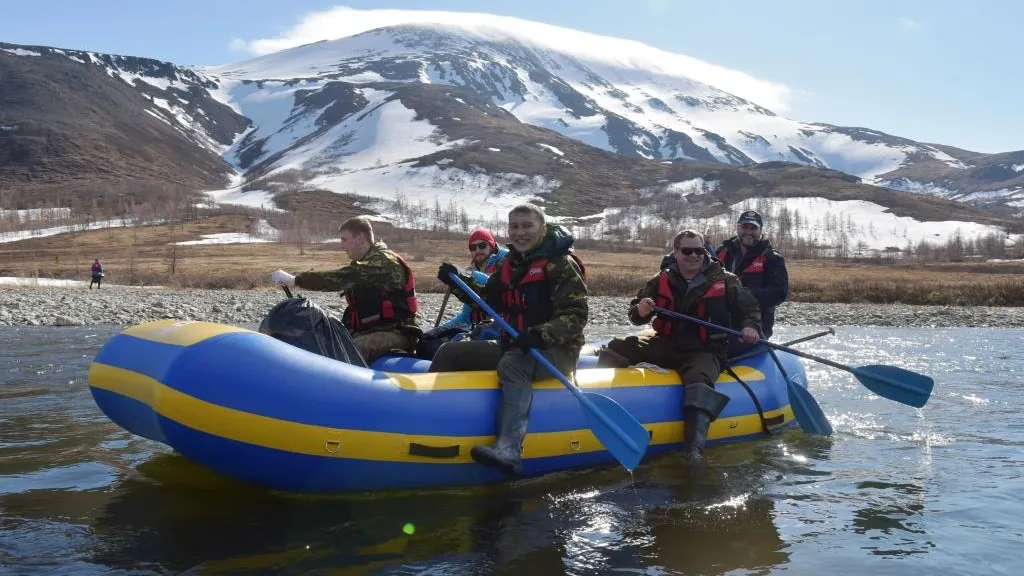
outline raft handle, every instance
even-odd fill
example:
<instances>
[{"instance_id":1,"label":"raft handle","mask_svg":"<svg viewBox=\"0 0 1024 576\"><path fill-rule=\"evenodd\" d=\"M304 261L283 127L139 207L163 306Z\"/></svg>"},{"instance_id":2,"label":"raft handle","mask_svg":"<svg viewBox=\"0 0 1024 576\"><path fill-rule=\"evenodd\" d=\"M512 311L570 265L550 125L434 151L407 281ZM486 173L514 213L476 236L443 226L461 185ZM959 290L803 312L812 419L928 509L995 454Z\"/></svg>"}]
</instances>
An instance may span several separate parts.
<instances>
[{"instance_id":1,"label":"raft handle","mask_svg":"<svg viewBox=\"0 0 1024 576\"><path fill-rule=\"evenodd\" d=\"M458 444L449 446L431 446L410 442L408 453L413 456L417 456L440 459L447 459L459 457L460 452L460 447Z\"/></svg>"},{"instance_id":2,"label":"raft handle","mask_svg":"<svg viewBox=\"0 0 1024 576\"><path fill-rule=\"evenodd\" d=\"M334 454L340 451L342 444L340 440L327 440L325 443L325 450L330 453Z\"/></svg>"}]
</instances>

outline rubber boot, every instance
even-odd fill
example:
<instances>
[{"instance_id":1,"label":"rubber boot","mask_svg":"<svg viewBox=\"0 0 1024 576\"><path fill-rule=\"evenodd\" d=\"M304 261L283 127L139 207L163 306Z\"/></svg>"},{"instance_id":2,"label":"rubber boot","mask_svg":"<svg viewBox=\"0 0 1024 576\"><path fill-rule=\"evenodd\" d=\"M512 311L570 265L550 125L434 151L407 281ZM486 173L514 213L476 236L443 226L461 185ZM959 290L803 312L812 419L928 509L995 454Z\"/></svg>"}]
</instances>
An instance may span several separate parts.
<instances>
[{"instance_id":1,"label":"rubber boot","mask_svg":"<svg viewBox=\"0 0 1024 576\"><path fill-rule=\"evenodd\" d=\"M728 396L714 390L711 386L702 383L687 385L685 389L684 412L684 445L683 456L685 460L693 464L701 464L705 462L704 453L708 432L711 422L715 420L730 400Z\"/></svg>"},{"instance_id":2,"label":"rubber boot","mask_svg":"<svg viewBox=\"0 0 1024 576\"><path fill-rule=\"evenodd\" d=\"M523 385L513 385L503 389L503 400L497 441L491 446L478 445L473 447L470 454L472 459L481 465L500 468L505 475L518 475L521 471L521 458L522 444L526 434L533 393L531 381Z\"/></svg>"}]
</instances>

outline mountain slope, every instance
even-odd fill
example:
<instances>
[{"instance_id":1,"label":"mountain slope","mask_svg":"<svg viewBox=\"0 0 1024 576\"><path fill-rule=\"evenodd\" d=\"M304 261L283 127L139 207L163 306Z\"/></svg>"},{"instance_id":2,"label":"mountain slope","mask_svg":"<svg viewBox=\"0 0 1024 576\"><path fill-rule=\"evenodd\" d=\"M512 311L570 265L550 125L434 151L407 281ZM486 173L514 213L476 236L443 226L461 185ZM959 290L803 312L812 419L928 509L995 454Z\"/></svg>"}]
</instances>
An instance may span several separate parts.
<instances>
[{"instance_id":1,"label":"mountain slope","mask_svg":"<svg viewBox=\"0 0 1024 576\"><path fill-rule=\"evenodd\" d=\"M218 155L248 122L201 91L182 85L178 75L197 86L205 82L191 71L153 60L35 47L16 47L0 43L0 184L30 191L81 192L84 187L123 186L132 182L156 186L173 184L191 188L224 185L231 168ZM151 78L164 78L163 87L132 80L142 70ZM191 115L167 104L168 93L177 102L187 101L195 112Z\"/></svg>"}]
</instances>

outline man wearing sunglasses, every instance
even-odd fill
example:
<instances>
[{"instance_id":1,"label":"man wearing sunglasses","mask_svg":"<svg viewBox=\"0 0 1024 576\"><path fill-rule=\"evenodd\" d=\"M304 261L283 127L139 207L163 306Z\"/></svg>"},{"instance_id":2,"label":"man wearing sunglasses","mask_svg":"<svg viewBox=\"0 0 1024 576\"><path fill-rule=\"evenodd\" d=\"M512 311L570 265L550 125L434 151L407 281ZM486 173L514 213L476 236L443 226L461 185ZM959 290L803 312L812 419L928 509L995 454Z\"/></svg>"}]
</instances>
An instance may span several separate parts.
<instances>
[{"instance_id":1,"label":"man wearing sunglasses","mask_svg":"<svg viewBox=\"0 0 1024 576\"><path fill-rule=\"evenodd\" d=\"M738 276L745 287L752 293L759 303L762 317L762 333L765 338L770 338L773 331L776 307L788 298L788 273L784 258L762 234L763 222L761 214L753 210L748 210L741 213L736 224L737 235L725 241L716 252L716 256L726 270Z\"/></svg>"},{"instance_id":2,"label":"man wearing sunglasses","mask_svg":"<svg viewBox=\"0 0 1024 576\"><path fill-rule=\"evenodd\" d=\"M477 228L469 236L469 249L471 256L470 270L475 283L481 286L485 284L489 276L496 270L499 263L508 253L508 248L499 248L491 233L483 228ZM489 322L489 318L470 304L464 304L461 313L437 327L442 331L452 329L471 330L481 323Z\"/></svg>"},{"instance_id":3,"label":"man wearing sunglasses","mask_svg":"<svg viewBox=\"0 0 1024 576\"><path fill-rule=\"evenodd\" d=\"M643 325L653 320L654 333L612 339L599 353L599 367L619 367L646 362L677 371L684 387L683 414L685 423L684 442L684 458L693 463L702 463L708 428L728 403L728 396L714 390L714 384L721 372L728 348L728 335L681 319L653 315L656 306L741 331L743 343L753 346L758 340L762 317L757 301L734 274L725 271L719 262L711 258L705 248L702 235L692 230L684 230L673 239L673 262L647 282L630 304L627 317L635 325Z\"/></svg>"}]
</instances>

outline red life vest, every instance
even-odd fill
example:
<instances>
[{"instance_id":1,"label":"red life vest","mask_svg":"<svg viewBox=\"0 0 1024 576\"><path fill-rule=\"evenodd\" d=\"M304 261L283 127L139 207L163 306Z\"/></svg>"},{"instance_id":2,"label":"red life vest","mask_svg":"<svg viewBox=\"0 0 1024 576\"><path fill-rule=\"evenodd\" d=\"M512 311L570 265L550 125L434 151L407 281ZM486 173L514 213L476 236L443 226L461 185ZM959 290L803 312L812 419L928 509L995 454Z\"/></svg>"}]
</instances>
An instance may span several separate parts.
<instances>
[{"instance_id":1,"label":"red life vest","mask_svg":"<svg viewBox=\"0 0 1024 576\"><path fill-rule=\"evenodd\" d=\"M763 274L767 257L762 253L751 261L745 269L735 273L742 278L743 275L752 274ZM726 265L726 259L730 254L727 250L723 249L718 252L716 256L726 269L731 268Z\"/></svg>"},{"instance_id":2,"label":"red life vest","mask_svg":"<svg viewBox=\"0 0 1024 576\"><path fill-rule=\"evenodd\" d=\"M389 290L376 286L371 286L356 288L345 291L344 296L349 307L345 316L345 326L353 332L366 329L382 322L398 322L414 317L418 309L418 302L415 293L415 281L413 271L402 257L395 253L394 255L405 270L407 281L401 289Z\"/></svg>"},{"instance_id":3,"label":"red life vest","mask_svg":"<svg viewBox=\"0 0 1024 576\"><path fill-rule=\"evenodd\" d=\"M676 298L669 280L670 271L665 270L660 273L657 293L654 298L656 306L695 317L699 319L723 326L728 327L731 323L726 301L727 293L726 279L715 280L696 301L690 306L690 310L678 310L676 304ZM652 321L652 326L657 333L663 337L670 338L679 323L694 325L682 320L677 320L659 315ZM697 326L699 337L702 342L707 343L709 339L709 329L703 326Z\"/></svg>"},{"instance_id":4,"label":"red life vest","mask_svg":"<svg viewBox=\"0 0 1024 576\"><path fill-rule=\"evenodd\" d=\"M554 313L546 267L549 260L544 258L531 261L526 272L515 282L512 276L512 262L510 256L503 259L500 273L501 289L501 316L518 332L548 322ZM573 252L567 254L577 263L585 282L586 276L585 268L581 260Z\"/></svg>"}]
</instances>

